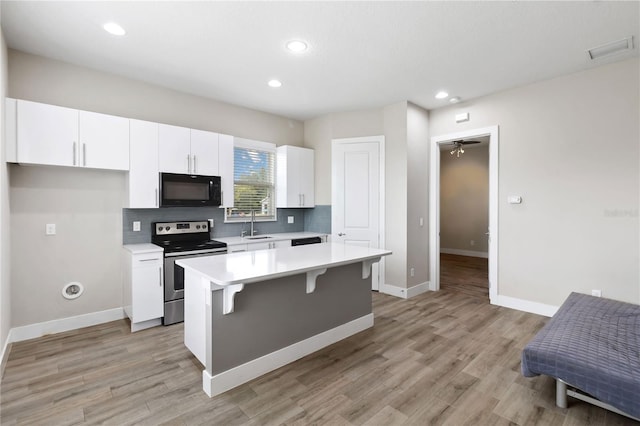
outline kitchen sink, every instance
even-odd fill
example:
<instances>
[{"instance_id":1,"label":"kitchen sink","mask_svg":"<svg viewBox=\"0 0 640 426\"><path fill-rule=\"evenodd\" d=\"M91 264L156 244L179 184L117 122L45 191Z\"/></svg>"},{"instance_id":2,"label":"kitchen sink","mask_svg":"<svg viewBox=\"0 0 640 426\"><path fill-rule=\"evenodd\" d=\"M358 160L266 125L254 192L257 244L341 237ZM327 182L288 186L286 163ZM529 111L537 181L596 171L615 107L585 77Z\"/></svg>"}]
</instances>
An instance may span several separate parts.
<instances>
[{"instance_id":1,"label":"kitchen sink","mask_svg":"<svg viewBox=\"0 0 640 426\"><path fill-rule=\"evenodd\" d=\"M273 238L270 236L252 236L248 237L243 237L248 240L253 240L266 239Z\"/></svg>"}]
</instances>

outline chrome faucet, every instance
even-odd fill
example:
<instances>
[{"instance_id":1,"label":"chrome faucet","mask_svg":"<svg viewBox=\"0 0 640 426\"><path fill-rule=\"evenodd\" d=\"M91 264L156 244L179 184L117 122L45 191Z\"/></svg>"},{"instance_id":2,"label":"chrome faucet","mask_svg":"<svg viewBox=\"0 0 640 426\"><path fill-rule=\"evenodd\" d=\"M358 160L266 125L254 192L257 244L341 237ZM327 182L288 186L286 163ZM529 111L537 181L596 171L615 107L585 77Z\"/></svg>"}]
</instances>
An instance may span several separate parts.
<instances>
[{"instance_id":1,"label":"chrome faucet","mask_svg":"<svg viewBox=\"0 0 640 426\"><path fill-rule=\"evenodd\" d=\"M256 231L254 228L255 216L255 210L251 210L251 217L250 232L250 236L254 236Z\"/></svg>"}]
</instances>

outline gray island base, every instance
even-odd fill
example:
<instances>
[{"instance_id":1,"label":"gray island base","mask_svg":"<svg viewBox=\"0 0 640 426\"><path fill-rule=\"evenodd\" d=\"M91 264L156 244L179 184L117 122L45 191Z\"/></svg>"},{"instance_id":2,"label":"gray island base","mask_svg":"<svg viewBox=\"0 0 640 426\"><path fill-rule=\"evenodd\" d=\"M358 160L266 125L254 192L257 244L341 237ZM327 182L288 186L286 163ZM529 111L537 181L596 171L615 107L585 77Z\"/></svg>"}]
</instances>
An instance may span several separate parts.
<instances>
[{"instance_id":1,"label":"gray island base","mask_svg":"<svg viewBox=\"0 0 640 426\"><path fill-rule=\"evenodd\" d=\"M185 344L203 365L203 390L210 396L217 395L373 326L370 267L390 251L328 243L314 245L239 253L178 261L185 270Z\"/></svg>"}]
</instances>

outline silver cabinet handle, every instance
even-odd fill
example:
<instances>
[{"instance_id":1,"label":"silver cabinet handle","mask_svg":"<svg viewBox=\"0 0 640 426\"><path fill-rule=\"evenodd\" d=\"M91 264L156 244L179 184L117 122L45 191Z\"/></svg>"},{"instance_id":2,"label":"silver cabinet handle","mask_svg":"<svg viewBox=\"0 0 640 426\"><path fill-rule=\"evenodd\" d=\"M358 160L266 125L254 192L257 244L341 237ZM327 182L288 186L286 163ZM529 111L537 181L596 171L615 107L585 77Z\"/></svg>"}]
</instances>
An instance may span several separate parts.
<instances>
[{"instance_id":1,"label":"silver cabinet handle","mask_svg":"<svg viewBox=\"0 0 640 426\"><path fill-rule=\"evenodd\" d=\"M139 262L157 261L160 259L157 258L150 258L146 259L140 259Z\"/></svg>"},{"instance_id":2,"label":"silver cabinet handle","mask_svg":"<svg viewBox=\"0 0 640 426\"><path fill-rule=\"evenodd\" d=\"M83 166L86 166L86 143L83 143L82 150L83 148Z\"/></svg>"},{"instance_id":3,"label":"silver cabinet handle","mask_svg":"<svg viewBox=\"0 0 640 426\"><path fill-rule=\"evenodd\" d=\"M77 144L74 140L72 150L73 165L75 166L77 162L76 158L77 148Z\"/></svg>"},{"instance_id":4,"label":"silver cabinet handle","mask_svg":"<svg viewBox=\"0 0 640 426\"><path fill-rule=\"evenodd\" d=\"M346 233L344 233L340 232L339 234L338 232L338 236L346 236Z\"/></svg>"},{"instance_id":5,"label":"silver cabinet handle","mask_svg":"<svg viewBox=\"0 0 640 426\"><path fill-rule=\"evenodd\" d=\"M305 194L302 194L302 206L305 206Z\"/></svg>"},{"instance_id":6,"label":"silver cabinet handle","mask_svg":"<svg viewBox=\"0 0 640 426\"><path fill-rule=\"evenodd\" d=\"M162 277L162 267L159 267L159 286L162 287L163 280Z\"/></svg>"},{"instance_id":7,"label":"silver cabinet handle","mask_svg":"<svg viewBox=\"0 0 640 426\"><path fill-rule=\"evenodd\" d=\"M188 168L187 171L189 174L191 171L191 156L189 155L187 155Z\"/></svg>"},{"instance_id":8,"label":"silver cabinet handle","mask_svg":"<svg viewBox=\"0 0 640 426\"><path fill-rule=\"evenodd\" d=\"M194 174L197 173L197 168L196 155L193 155L193 172Z\"/></svg>"},{"instance_id":9,"label":"silver cabinet handle","mask_svg":"<svg viewBox=\"0 0 640 426\"><path fill-rule=\"evenodd\" d=\"M157 208L159 203L158 194L158 190L156 187L155 192L155 205Z\"/></svg>"}]
</instances>

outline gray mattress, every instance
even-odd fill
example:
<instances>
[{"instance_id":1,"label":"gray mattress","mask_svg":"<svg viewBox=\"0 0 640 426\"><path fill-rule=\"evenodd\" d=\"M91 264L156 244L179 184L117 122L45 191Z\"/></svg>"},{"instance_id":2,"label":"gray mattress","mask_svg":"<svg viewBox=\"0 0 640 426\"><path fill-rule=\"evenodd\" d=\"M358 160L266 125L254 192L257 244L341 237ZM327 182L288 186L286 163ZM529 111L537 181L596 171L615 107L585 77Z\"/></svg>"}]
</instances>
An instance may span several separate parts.
<instances>
[{"instance_id":1,"label":"gray mattress","mask_svg":"<svg viewBox=\"0 0 640 426\"><path fill-rule=\"evenodd\" d=\"M640 417L640 306L622 302L575 293L571 293L555 315L525 347L522 354L522 374L527 377L546 375L563 380L568 384L634 417Z\"/></svg>"}]
</instances>

